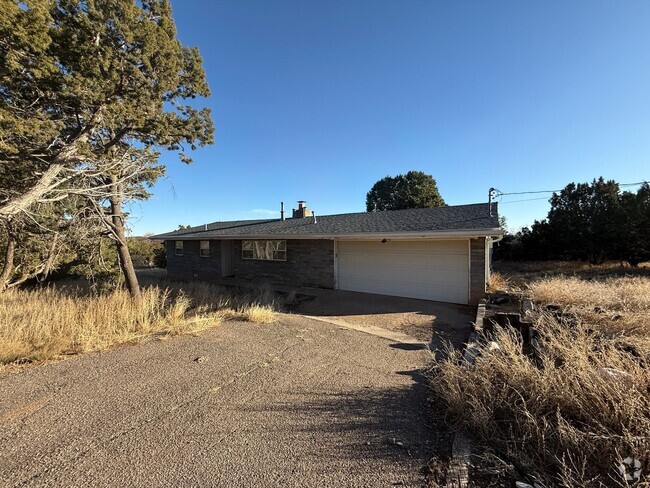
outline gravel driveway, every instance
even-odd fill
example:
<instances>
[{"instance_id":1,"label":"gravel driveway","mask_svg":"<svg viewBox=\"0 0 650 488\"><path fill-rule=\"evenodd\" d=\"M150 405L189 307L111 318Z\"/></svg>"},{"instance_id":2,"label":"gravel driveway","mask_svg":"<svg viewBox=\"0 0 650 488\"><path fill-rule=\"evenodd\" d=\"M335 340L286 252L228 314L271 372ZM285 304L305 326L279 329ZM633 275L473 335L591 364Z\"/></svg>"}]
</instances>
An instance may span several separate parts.
<instances>
[{"instance_id":1,"label":"gravel driveway","mask_svg":"<svg viewBox=\"0 0 650 488\"><path fill-rule=\"evenodd\" d=\"M428 364L430 356L427 350L407 350L384 339L297 316L281 315L277 322L266 325L229 322L198 337L186 336L73 357L66 361L0 374L0 481L8 486L108 486L345 487L423 486L425 480L422 470L438 442L427 403L427 391L417 371Z\"/></svg>"}]
</instances>

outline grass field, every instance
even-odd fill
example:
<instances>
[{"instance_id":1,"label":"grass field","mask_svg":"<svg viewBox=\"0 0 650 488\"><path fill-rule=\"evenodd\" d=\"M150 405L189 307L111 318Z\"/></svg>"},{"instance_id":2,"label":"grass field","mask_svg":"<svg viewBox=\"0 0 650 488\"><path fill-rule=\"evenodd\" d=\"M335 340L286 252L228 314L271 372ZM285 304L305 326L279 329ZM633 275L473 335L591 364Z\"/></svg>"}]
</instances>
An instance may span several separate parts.
<instances>
[{"instance_id":1,"label":"grass field","mask_svg":"<svg viewBox=\"0 0 650 488\"><path fill-rule=\"evenodd\" d=\"M432 387L446 404L454 421L511 467L511 477L521 480L525 475L543 482L545 486L647 486L650 473L650 318L650 268L629 269L608 265L600 268L563 264L560 271L552 267L546 270L537 263L518 267L512 264L503 267L496 288L514 287L534 299L537 307L531 318L543 337L540 357L535 360L523 353L521 339L514 331L500 329L494 338L500 348L484 348L473 366L461 362L459 353L451 352L449 358L438 363ZM640 464L641 480L625 480L618 467L627 458ZM549 313L544 306L550 303L562 313ZM502 478L492 486L501 486ZM626 473L633 477L635 468Z\"/></svg>"},{"instance_id":2,"label":"grass field","mask_svg":"<svg viewBox=\"0 0 650 488\"><path fill-rule=\"evenodd\" d=\"M124 290L98 295L91 295L83 282L59 283L56 287L28 290L10 290L0 295L0 366L11 363L39 361L82 352L105 349L117 344L144 340L155 334L160 336L198 332L217 325L224 320L236 319L259 323L272 321L276 312L281 309L284 299L267 289L234 290L203 283L166 283L162 274L154 272L142 273L141 281L144 285L142 301L135 303Z\"/></svg>"}]
</instances>

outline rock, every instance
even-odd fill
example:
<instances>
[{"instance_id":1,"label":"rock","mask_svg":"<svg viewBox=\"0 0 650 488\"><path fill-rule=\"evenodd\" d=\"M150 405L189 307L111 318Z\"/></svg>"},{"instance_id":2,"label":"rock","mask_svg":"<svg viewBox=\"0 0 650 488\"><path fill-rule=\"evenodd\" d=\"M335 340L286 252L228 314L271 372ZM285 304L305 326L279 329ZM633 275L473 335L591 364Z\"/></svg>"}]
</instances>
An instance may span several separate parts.
<instances>
[{"instance_id":1,"label":"rock","mask_svg":"<svg viewBox=\"0 0 650 488\"><path fill-rule=\"evenodd\" d=\"M468 438L461 433L456 433L452 445L452 456L449 462L447 477L446 488L466 488L469 484L469 473L470 463L473 447Z\"/></svg>"},{"instance_id":2,"label":"rock","mask_svg":"<svg viewBox=\"0 0 650 488\"><path fill-rule=\"evenodd\" d=\"M534 311L534 305L533 301L529 299L524 299L526 300L523 300L521 305L522 313L526 314L530 313Z\"/></svg>"},{"instance_id":3,"label":"rock","mask_svg":"<svg viewBox=\"0 0 650 488\"><path fill-rule=\"evenodd\" d=\"M466 348L463 353L463 356L464 360L471 364L474 363L474 362L479 355L479 349L473 344L468 344Z\"/></svg>"},{"instance_id":4,"label":"rock","mask_svg":"<svg viewBox=\"0 0 650 488\"><path fill-rule=\"evenodd\" d=\"M606 379L610 379L620 383L628 387L633 386L633 380L631 375L627 372L607 367L602 367L604 368L599 368L598 372L600 376Z\"/></svg>"},{"instance_id":5,"label":"rock","mask_svg":"<svg viewBox=\"0 0 650 488\"><path fill-rule=\"evenodd\" d=\"M206 361L207 361L207 357L201 356L197 357L193 360L193 361L197 363L202 363Z\"/></svg>"},{"instance_id":6,"label":"rock","mask_svg":"<svg viewBox=\"0 0 650 488\"><path fill-rule=\"evenodd\" d=\"M494 341L490 341L487 345L487 349L490 351L496 350L500 350L501 349L498 343Z\"/></svg>"},{"instance_id":7,"label":"rock","mask_svg":"<svg viewBox=\"0 0 650 488\"><path fill-rule=\"evenodd\" d=\"M626 486L628 486L627 482L629 481L636 482L640 480L642 472L642 464L640 460L632 457L626 457L619 465L619 471L626 481Z\"/></svg>"}]
</instances>

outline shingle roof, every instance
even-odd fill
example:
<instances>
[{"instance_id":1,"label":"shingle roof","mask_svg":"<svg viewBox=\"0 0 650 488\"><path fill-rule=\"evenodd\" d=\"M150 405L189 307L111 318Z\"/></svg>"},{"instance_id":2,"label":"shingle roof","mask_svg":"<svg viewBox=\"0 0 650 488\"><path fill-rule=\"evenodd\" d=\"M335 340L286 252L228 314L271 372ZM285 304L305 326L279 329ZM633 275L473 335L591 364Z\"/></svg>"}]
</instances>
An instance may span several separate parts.
<instances>
[{"instance_id":1,"label":"shingle roof","mask_svg":"<svg viewBox=\"0 0 650 488\"><path fill-rule=\"evenodd\" d=\"M316 216L316 224L313 217L289 219L250 220L223 222L217 222L153 236L154 239L184 239L188 240L199 239L217 239L227 237L249 238L275 236L286 238L317 237L332 237L362 234L392 234L424 232L429 233L457 231L480 232L484 231L486 235L500 234L497 207L496 203L490 216L488 203L430 208L372 212L351 213L345 214Z\"/></svg>"}]
</instances>

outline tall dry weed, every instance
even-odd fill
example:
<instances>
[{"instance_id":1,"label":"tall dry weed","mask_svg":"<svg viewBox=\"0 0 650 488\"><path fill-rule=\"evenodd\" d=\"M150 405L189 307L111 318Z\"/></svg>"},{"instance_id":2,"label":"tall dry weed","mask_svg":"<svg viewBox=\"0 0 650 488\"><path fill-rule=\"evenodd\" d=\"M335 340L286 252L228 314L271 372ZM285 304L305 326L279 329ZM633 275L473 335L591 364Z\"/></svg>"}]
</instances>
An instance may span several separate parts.
<instances>
[{"instance_id":1,"label":"tall dry weed","mask_svg":"<svg viewBox=\"0 0 650 488\"><path fill-rule=\"evenodd\" d=\"M504 291L510 289L510 282L508 278L504 275L495 271L490 273L490 276L487 287L489 292Z\"/></svg>"},{"instance_id":2,"label":"tall dry weed","mask_svg":"<svg viewBox=\"0 0 650 488\"><path fill-rule=\"evenodd\" d=\"M113 344L135 340L153 332L164 331L179 321L185 320L185 313L177 311L180 302L171 299L169 290L154 288L144 289L141 302L134 302L126 291L122 290L99 296L79 296L64 294L52 288L28 291L13 289L0 295L0 364L20 360L38 360L60 355L103 349Z\"/></svg>"},{"instance_id":3,"label":"tall dry weed","mask_svg":"<svg viewBox=\"0 0 650 488\"><path fill-rule=\"evenodd\" d=\"M115 344L140 340L154 333L170 334L193 333L215 325L226 319L237 319L260 323L270 322L283 303L271 290L232 290L205 283L194 282L168 288L153 286L144 288L140 302L133 301L125 289L99 295L90 295L79 289L69 288L62 290L51 288L32 290L10 290L0 295L0 365L18 361L36 361L63 355L104 349Z\"/></svg>"},{"instance_id":4,"label":"tall dry weed","mask_svg":"<svg viewBox=\"0 0 650 488\"><path fill-rule=\"evenodd\" d=\"M646 362L622 350L581 324L570 326L548 316L541 316L536 323L544 338L544 351L538 363L522 353L521 338L512 330L498 329L494 338L499 345L498 350L484 347L473 365L462 362L460 352L450 352L449 358L438 363L432 385L438 396L445 401L455 421L476 438L481 439L524 468L526 474L533 475L548 486L591 486L596 487L627 486L615 467L627 456L640 459L647 473L650 469L650 374Z\"/></svg>"},{"instance_id":5,"label":"tall dry weed","mask_svg":"<svg viewBox=\"0 0 650 488\"><path fill-rule=\"evenodd\" d=\"M449 357L437 363L431 385L437 394L447 405L452 418L472 436L490 445L503 456L513 461L528 475L533 474L547 486L581 487L648 486L629 484L621 475L617 467L624 458L639 459L646 481L650 474L650 278L641 276L607 277L599 280L557 276L538 279L527 284L527 293L535 300L538 310L532 318L542 337L538 358L524 354L520 336L511 329L497 329L493 338L500 347L496 349L484 344L474 364L463 363L459 352L449 350ZM559 305L560 315L544 311L547 304Z\"/></svg>"},{"instance_id":6,"label":"tall dry weed","mask_svg":"<svg viewBox=\"0 0 650 488\"><path fill-rule=\"evenodd\" d=\"M559 305L567 311L574 313L600 330L612 334L620 334L650 341L650 277L631 276L627 277L608 278L601 280L589 280L560 276L534 281L528 285L528 292L537 303Z\"/></svg>"}]
</instances>

